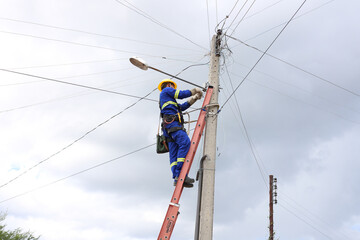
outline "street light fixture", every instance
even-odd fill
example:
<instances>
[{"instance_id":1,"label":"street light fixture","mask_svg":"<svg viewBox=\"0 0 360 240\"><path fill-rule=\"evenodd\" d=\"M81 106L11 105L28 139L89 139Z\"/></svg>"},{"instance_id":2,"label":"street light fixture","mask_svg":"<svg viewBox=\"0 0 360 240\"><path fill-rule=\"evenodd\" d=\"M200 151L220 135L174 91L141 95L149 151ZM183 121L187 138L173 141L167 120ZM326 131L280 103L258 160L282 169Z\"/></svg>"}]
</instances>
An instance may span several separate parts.
<instances>
[{"instance_id":1,"label":"street light fixture","mask_svg":"<svg viewBox=\"0 0 360 240\"><path fill-rule=\"evenodd\" d=\"M151 69L169 76L171 77L187 83L200 88L204 91L206 90L205 88L193 83L178 77L170 74L163 71L150 66L142 59L138 57L132 57L129 59L132 64L137 67L143 70L146 70Z\"/></svg>"}]
</instances>

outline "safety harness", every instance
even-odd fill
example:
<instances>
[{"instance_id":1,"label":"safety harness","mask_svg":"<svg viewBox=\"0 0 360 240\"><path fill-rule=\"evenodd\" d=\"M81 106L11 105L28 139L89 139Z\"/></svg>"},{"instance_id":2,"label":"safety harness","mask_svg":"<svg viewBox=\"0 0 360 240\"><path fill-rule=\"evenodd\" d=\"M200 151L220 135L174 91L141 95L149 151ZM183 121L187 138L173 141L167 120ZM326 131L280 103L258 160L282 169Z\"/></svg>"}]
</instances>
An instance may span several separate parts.
<instances>
[{"instance_id":1,"label":"safety harness","mask_svg":"<svg viewBox=\"0 0 360 240\"><path fill-rule=\"evenodd\" d=\"M174 140L172 139L170 134L179 130L184 130L185 132L184 124L184 120L182 112L180 107L177 103L173 102L172 102L168 104L168 102L161 106L159 101L159 105L160 111L168 105L171 104L176 106L178 110L177 114L171 115L160 113L161 115L162 121L161 126L163 131L164 129L170 137L171 138L167 138L168 143L169 142L173 142ZM166 126L175 121L176 121L180 123L182 127L178 127L166 128Z\"/></svg>"}]
</instances>

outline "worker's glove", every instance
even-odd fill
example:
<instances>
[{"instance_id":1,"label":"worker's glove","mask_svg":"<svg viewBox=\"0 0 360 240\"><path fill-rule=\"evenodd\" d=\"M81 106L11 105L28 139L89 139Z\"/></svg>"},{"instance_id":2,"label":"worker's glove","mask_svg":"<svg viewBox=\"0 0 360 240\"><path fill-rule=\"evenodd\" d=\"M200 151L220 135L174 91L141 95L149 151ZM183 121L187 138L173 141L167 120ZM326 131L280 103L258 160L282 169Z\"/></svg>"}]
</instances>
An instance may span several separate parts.
<instances>
[{"instance_id":1,"label":"worker's glove","mask_svg":"<svg viewBox=\"0 0 360 240\"><path fill-rule=\"evenodd\" d=\"M187 101L191 107L191 105L192 105L198 100L197 95L193 95L195 96L191 96Z\"/></svg>"},{"instance_id":2,"label":"worker's glove","mask_svg":"<svg viewBox=\"0 0 360 240\"><path fill-rule=\"evenodd\" d=\"M194 95L198 97L197 98L198 100L202 98L203 94L203 92L201 91L199 92L198 92Z\"/></svg>"},{"instance_id":3,"label":"worker's glove","mask_svg":"<svg viewBox=\"0 0 360 240\"><path fill-rule=\"evenodd\" d=\"M202 90L201 89L197 87L198 88L191 89L190 92L191 90L191 94L192 96L198 93L201 93L202 96Z\"/></svg>"}]
</instances>

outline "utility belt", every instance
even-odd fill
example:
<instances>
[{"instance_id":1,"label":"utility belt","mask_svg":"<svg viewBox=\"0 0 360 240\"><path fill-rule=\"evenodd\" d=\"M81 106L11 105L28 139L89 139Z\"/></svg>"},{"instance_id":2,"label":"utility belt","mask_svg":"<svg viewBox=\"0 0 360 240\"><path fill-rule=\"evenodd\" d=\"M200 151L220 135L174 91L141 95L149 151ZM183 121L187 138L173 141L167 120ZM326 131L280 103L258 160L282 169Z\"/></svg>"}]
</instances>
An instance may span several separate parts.
<instances>
[{"instance_id":1,"label":"utility belt","mask_svg":"<svg viewBox=\"0 0 360 240\"><path fill-rule=\"evenodd\" d=\"M185 132L185 129L183 125L184 124L184 120L182 114L178 113L174 115L170 115L162 114L162 119L163 121L161 125L163 130L165 130L170 137L171 138L167 138L168 143L169 142L173 142L174 140L172 139L170 134L179 130L184 130ZM175 121L176 121L180 123L182 125L179 127L166 128L166 126Z\"/></svg>"}]
</instances>

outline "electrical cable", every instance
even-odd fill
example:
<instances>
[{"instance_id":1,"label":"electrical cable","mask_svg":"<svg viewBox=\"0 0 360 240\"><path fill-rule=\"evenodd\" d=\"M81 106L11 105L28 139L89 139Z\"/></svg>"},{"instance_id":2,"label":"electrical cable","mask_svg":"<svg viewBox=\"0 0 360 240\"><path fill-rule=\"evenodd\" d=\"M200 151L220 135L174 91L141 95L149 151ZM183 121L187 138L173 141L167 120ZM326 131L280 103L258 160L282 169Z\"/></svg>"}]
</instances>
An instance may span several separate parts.
<instances>
[{"instance_id":1,"label":"electrical cable","mask_svg":"<svg viewBox=\"0 0 360 240\"><path fill-rule=\"evenodd\" d=\"M163 56L159 56L148 54L130 51L100 46L93 45L80 43L64 40L55 39L51 38L43 37L27 34L13 32L0 30L0 33L10 34L19 36L23 36L28 37L40 39L50 41L60 42L62 43L71 44L79 46L89 47L94 48L107 50L119 52L124 53L129 53L133 54L146 56L150 57L159 58L177 61L189 62L191 62L186 60L180 59L171 58Z\"/></svg>"},{"instance_id":2,"label":"electrical cable","mask_svg":"<svg viewBox=\"0 0 360 240\"><path fill-rule=\"evenodd\" d=\"M154 23L166 29L183 38L195 45L207 51L209 50L191 40L183 35L177 32L164 24L152 17L148 14L135 6L127 1L126 0L122 0L125 2L130 5L130 7L119 0L114 0L118 3L126 7L144 17L148 19Z\"/></svg>"},{"instance_id":3,"label":"electrical cable","mask_svg":"<svg viewBox=\"0 0 360 240\"><path fill-rule=\"evenodd\" d=\"M280 0L276 2L256 12L255 13L244 18L244 20L248 19L263 12L264 11L274 6L283 1L285 0Z\"/></svg>"},{"instance_id":4,"label":"electrical cable","mask_svg":"<svg viewBox=\"0 0 360 240\"><path fill-rule=\"evenodd\" d=\"M53 157L59 154L79 141L84 138L92 132L94 131L103 125L107 123L122 113L135 105L139 102L144 99L152 93L158 89L156 88L154 89L143 97L138 100L132 104L125 108L121 111L112 116L99 124L90 130L88 131L80 137L75 140L61 149L43 160L40 161L36 164L26 170L14 178L13 178L7 182L1 185L0 186L1 189L3 187L14 181L28 172L34 168L47 161Z\"/></svg>"},{"instance_id":5,"label":"electrical cable","mask_svg":"<svg viewBox=\"0 0 360 240\"><path fill-rule=\"evenodd\" d=\"M0 69L0 71L2 71L17 74L26 76L31 77L42 79L59 83L75 86L90 89L105 92L120 95L135 98L148 100L157 102L157 100L150 99L133 95L117 92L99 88L73 83L59 80L51 78L44 77L30 74L14 71L6 69Z\"/></svg>"},{"instance_id":6,"label":"electrical cable","mask_svg":"<svg viewBox=\"0 0 360 240\"><path fill-rule=\"evenodd\" d=\"M227 28L230 28L231 26L234 22L240 13L246 5L246 3L250 0L246 0L240 9L237 14L234 18L233 20ZM229 15L226 16L230 16L230 15L236 6L238 2L239 1L237 1L234 6Z\"/></svg>"},{"instance_id":7,"label":"electrical cable","mask_svg":"<svg viewBox=\"0 0 360 240\"><path fill-rule=\"evenodd\" d=\"M293 97L287 94L281 92L275 89L264 85L254 81L251 80L247 80L252 83L268 89L275 92L280 95L285 96L296 101L300 102L309 106L311 106L320 110L331 114L342 119L352 123L355 124L360 125L360 123L356 121L349 119L348 119L341 115L335 112L334 112L327 110L324 109L314 104L309 103L299 99ZM233 75L234 75L236 76L237 75L233 73Z\"/></svg>"},{"instance_id":8,"label":"electrical cable","mask_svg":"<svg viewBox=\"0 0 360 240\"><path fill-rule=\"evenodd\" d=\"M21 36L29 37L46 40L59 42L63 43L72 44L80 46L90 47L95 48L108 50L125 53L137 54L146 56L155 57L160 57L158 56L157 56L141 53L123 50L112 48L105 47L93 45L86 44L74 42L63 40L55 39L51 38L43 37L27 34L13 32L0 30L1 33L3 33Z\"/></svg>"},{"instance_id":9,"label":"electrical cable","mask_svg":"<svg viewBox=\"0 0 360 240\"><path fill-rule=\"evenodd\" d=\"M318 226L320 226L319 222L320 223L326 228L329 230L333 231L334 232L330 235L338 235L337 238L338 239L346 238L346 239L350 240L350 238L344 234L341 230L334 230L334 226L332 226L327 222L307 209L303 206L298 203L290 197L283 192L284 191L278 191L280 192L282 197L286 197L281 200L287 204L287 205L300 213L304 210L307 214L304 214L305 213L301 213L314 224L318 224ZM284 199L286 198L296 204L296 205L302 209L300 209L296 207L288 201ZM311 216L307 215L308 214L309 214ZM318 223L315 222L318 221Z\"/></svg>"},{"instance_id":10,"label":"electrical cable","mask_svg":"<svg viewBox=\"0 0 360 240\"><path fill-rule=\"evenodd\" d=\"M211 38L210 34L211 36L210 31L210 24L209 15L209 11L208 0L206 0L207 14L208 31L209 42L210 48L211 46Z\"/></svg>"},{"instance_id":11,"label":"electrical cable","mask_svg":"<svg viewBox=\"0 0 360 240\"><path fill-rule=\"evenodd\" d=\"M11 200L28 194L34 192L52 185L78 175L104 165L117 160L133 154L139 152L148 148L152 146L156 145L156 143L152 143L154 144L151 144L133 151L123 155L109 160L93 166L78 172L74 173L70 175L57 180L41 186L28 191L0 201L0 204Z\"/></svg>"},{"instance_id":12,"label":"electrical cable","mask_svg":"<svg viewBox=\"0 0 360 240\"><path fill-rule=\"evenodd\" d=\"M266 187L268 187L267 180L266 180L264 171L266 172L266 175L268 175L263 162L262 162L260 158L258 160L258 158L255 153L255 147L252 142L245 124L240 108L236 95L234 96L236 105L240 118L242 125L243 128L245 132L245 136L247 140L251 150L252 155L255 160L259 171L264 182ZM227 74L231 85L233 92L234 90L233 84L227 67L225 64L225 69ZM261 162L264 169L263 171L262 167L260 165L259 161Z\"/></svg>"},{"instance_id":13,"label":"electrical cable","mask_svg":"<svg viewBox=\"0 0 360 240\"><path fill-rule=\"evenodd\" d=\"M270 57L286 64L292 67L310 75L318 79L334 86L345 91L354 95L358 97L360 97L360 94L354 92L348 89L330 81L326 79L308 71L295 65L288 62L270 54L261 50L242 41L238 39L231 36L228 36L228 37L237 41L248 47L256 50Z\"/></svg>"},{"instance_id":14,"label":"electrical cable","mask_svg":"<svg viewBox=\"0 0 360 240\"><path fill-rule=\"evenodd\" d=\"M293 20L295 20L301 17L318 9L336 0L331 0L329 1L324 3L319 6L301 14L294 18ZM287 23L288 22L284 22L280 24L265 31L252 37L247 39L245 42L247 42L256 38L266 33L283 25Z\"/></svg>"},{"instance_id":15,"label":"electrical cable","mask_svg":"<svg viewBox=\"0 0 360 240\"><path fill-rule=\"evenodd\" d=\"M303 222L315 230L320 233L327 238L331 240L334 239L332 238L328 235L320 230L316 227L309 223L304 219L297 215L297 214L290 210L280 203L277 204L279 205L284 209L290 213Z\"/></svg>"},{"instance_id":16,"label":"electrical cable","mask_svg":"<svg viewBox=\"0 0 360 240\"><path fill-rule=\"evenodd\" d=\"M38 26L50 28L63 30L68 31L81 33L90 35L103 37L117 39L145 44L158 46L171 48L183 50L194 51L199 51L197 50L183 48L162 44L156 43L152 43L138 40L132 39L116 36L91 32L80 30L62 27L55 26L51 25L33 22L15 19L0 17L0 20L4 20L29 24Z\"/></svg>"},{"instance_id":17,"label":"electrical cable","mask_svg":"<svg viewBox=\"0 0 360 240\"><path fill-rule=\"evenodd\" d=\"M289 24L295 16L300 10L307 0L304 0L300 6L292 16L285 26L282 29L271 43L265 51L257 61L244 78L229 97L224 103L221 108L220 108L218 112L220 112L222 109L226 104L229 100L234 94L241 85L254 69L261 60L265 55L267 52L279 37L281 34Z\"/></svg>"},{"instance_id":18,"label":"electrical cable","mask_svg":"<svg viewBox=\"0 0 360 240\"><path fill-rule=\"evenodd\" d=\"M258 70L254 70L254 71L271 78L281 83L301 91L309 95L315 96L323 101L327 102L340 107L346 109L355 113L360 114L360 111L350 107L347 105L342 105L337 102L330 100L304 88L297 86L281 80L271 75L264 72ZM262 86L268 88L281 94L285 96L291 97L290 96L283 94L271 88L265 86L261 84L254 81L252 81L252 82ZM251 68L243 64L239 63L235 63L243 66L247 68ZM242 77L236 74L232 73L234 75L242 78ZM298 99L292 98L296 100Z\"/></svg>"},{"instance_id":19,"label":"electrical cable","mask_svg":"<svg viewBox=\"0 0 360 240\"><path fill-rule=\"evenodd\" d=\"M234 33L236 29L239 25L244 19L252 7L256 1L257 0L254 0L250 6L241 19L237 24L230 35L230 36L234 34L232 33ZM230 26L229 27L230 29Z\"/></svg>"},{"instance_id":20,"label":"electrical cable","mask_svg":"<svg viewBox=\"0 0 360 240\"><path fill-rule=\"evenodd\" d=\"M44 65L30 66L24 67L6 68L10 70L15 70L39 68L55 67L62 66L66 66L77 65L93 63L106 62L115 61L124 60L128 60L128 57L124 58L121 58L105 60L96 60L90 61L76 62L70 63L52 64Z\"/></svg>"}]
</instances>

